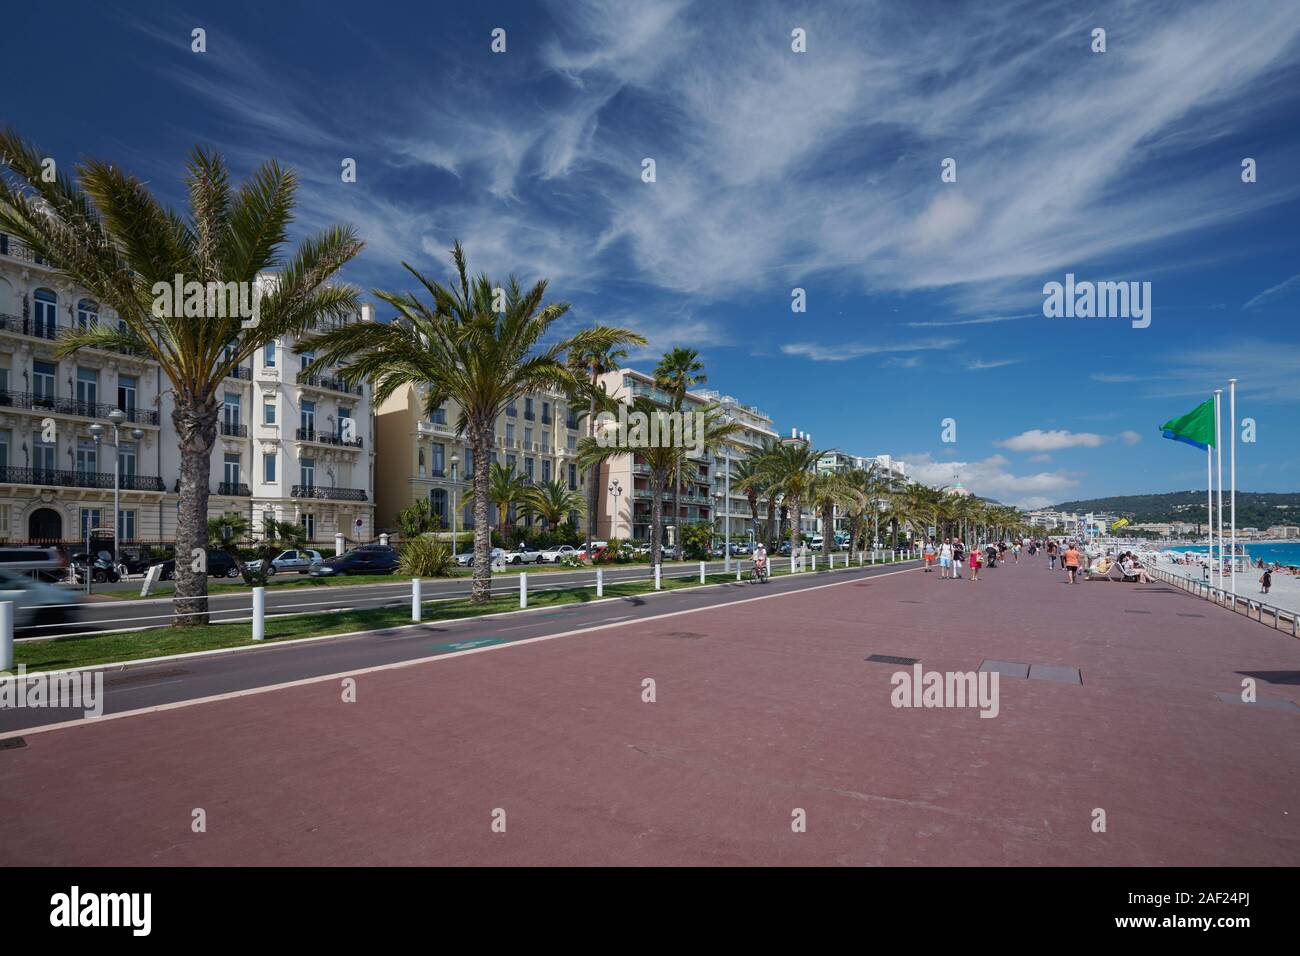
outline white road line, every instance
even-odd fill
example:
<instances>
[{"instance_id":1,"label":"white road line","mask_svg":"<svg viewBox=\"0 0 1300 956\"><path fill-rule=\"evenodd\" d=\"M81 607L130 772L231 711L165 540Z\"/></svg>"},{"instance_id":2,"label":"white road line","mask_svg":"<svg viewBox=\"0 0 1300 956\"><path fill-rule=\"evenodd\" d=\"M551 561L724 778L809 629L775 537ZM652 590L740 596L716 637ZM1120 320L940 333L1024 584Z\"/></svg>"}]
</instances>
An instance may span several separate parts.
<instances>
[{"instance_id":1,"label":"white road line","mask_svg":"<svg viewBox=\"0 0 1300 956\"><path fill-rule=\"evenodd\" d=\"M563 632L414 659L297 680L103 715L95 718L86 718L0 733L1 740L81 726L102 724L108 721L264 694L318 683L441 662L468 655L492 652L547 641L593 633L599 631L774 599L857 583L857 577L841 581L725 602L707 607L695 608L636 618L615 624L594 625ZM882 578L920 569L908 568L872 576Z\"/></svg>"}]
</instances>

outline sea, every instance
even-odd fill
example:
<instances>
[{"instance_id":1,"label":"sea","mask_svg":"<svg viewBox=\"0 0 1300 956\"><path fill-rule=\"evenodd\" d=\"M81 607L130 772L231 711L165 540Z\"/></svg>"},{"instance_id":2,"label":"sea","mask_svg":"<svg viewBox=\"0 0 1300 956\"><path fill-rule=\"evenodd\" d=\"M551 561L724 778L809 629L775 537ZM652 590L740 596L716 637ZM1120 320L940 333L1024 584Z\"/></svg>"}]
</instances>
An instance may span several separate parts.
<instances>
[{"instance_id":1,"label":"sea","mask_svg":"<svg viewBox=\"0 0 1300 956\"><path fill-rule=\"evenodd\" d=\"M1238 541L1238 546L1244 548L1252 564L1258 559L1262 559L1268 564L1277 563L1284 565L1300 566L1300 542L1273 542L1251 543ZM1199 546L1174 546L1167 549L1172 551L1193 552L1205 555L1208 547L1203 544Z\"/></svg>"}]
</instances>

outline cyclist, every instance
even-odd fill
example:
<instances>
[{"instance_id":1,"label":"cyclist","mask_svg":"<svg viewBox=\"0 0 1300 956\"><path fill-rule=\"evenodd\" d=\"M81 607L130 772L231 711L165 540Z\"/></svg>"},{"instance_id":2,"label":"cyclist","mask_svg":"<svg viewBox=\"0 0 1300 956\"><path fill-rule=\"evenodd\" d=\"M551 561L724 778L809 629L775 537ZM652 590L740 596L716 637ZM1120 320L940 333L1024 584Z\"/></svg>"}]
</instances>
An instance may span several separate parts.
<instances>
[{"instance_id":1,"label":"cyclist","mask_svg":"<svg viewBox=\"0 0 1300 956\"><path fill-rule=\"evenodd\" d=\"M760 541L756 547L753 554L753 565L754 577L756 581L766 581L768 576L767 560L767 553L764 545Z\"/></svg>"}]
</instances>

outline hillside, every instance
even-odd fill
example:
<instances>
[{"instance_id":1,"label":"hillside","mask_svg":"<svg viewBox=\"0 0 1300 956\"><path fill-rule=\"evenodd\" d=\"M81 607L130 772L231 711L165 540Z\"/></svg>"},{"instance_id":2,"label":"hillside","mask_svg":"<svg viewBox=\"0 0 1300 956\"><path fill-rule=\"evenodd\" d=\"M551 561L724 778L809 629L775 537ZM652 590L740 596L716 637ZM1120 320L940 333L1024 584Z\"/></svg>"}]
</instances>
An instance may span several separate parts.
<instances>
[{"instance_id":1,"label":"hillside","mask_svg":"<svg viewBox=\"0 0 1300 956\"><path fill-rule=\"evenodd\" d=\"M1119 496L1065 502L1052 507L1056 510L1075 512L1100 512L1125 516L1135 523L1180 521L1195 522L1204 520L1206 509L1206 490L1159 494ZM1300 524L1300 493L1263 493L1238 491L1236 497L1237 526L1262 528L1281 523ZM1226 491L1224 497L1225 513L1229 504Z\"/></svg>"}]
</instances>

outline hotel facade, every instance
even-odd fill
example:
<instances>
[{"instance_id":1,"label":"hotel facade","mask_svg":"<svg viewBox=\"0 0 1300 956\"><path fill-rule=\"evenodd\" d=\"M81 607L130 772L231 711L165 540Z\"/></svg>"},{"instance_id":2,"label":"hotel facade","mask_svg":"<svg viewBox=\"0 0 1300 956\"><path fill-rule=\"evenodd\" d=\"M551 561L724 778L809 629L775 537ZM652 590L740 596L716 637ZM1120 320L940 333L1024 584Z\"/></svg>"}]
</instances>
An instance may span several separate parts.
<instances>
[{"instance_id":1,"label":"hotel facade","mask_svg":"<svg viewBox=\"0 0 1300 956\"><path fill-rule=\"evenodd\" d=\"M180 461L170 385L156 361L132 352L84 349L61 359L55 354L60 337L72 329L119 321L116 315L62 277L22 242L0 233L0 540L75 544L97 529L104 538L113 530L115 436L119 464L117 536L121 543L171 543L177 524ZM301 370L310 357L294 354L294 340L270 344L223 382L217 440L212 451L209 515L241 514L257 534L266 515L306 526L310 540L331 543L339 530L351 541L370 539L374 530L372 418L367 386L348 388L331 375L304 376ZM357 320L374 320L368 306Z\"/></svg>"}]
</instances>

